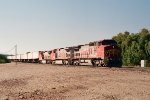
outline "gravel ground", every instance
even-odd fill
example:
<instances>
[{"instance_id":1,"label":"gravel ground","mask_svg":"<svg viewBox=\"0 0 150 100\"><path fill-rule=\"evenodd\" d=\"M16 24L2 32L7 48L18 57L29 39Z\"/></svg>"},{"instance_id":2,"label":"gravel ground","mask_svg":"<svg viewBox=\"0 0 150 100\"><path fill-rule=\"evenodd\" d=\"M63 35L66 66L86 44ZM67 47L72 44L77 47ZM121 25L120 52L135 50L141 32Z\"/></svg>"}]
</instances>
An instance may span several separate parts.
<instances>
[{"instance_id":1,"label":"gravel ground","mask_svg":"<svg viewBox=\"0 0 150 100\"><path fill-rule=\"evenodd\" d=\"M79 66L75 67L71 66L66 66L39 64L26 64L20 63L16 66L14 62L9 64L0 64L0 100L150 100L150 68L103 68L97 67L93 68L89 66Z\"/></svg>"}]
</instances>

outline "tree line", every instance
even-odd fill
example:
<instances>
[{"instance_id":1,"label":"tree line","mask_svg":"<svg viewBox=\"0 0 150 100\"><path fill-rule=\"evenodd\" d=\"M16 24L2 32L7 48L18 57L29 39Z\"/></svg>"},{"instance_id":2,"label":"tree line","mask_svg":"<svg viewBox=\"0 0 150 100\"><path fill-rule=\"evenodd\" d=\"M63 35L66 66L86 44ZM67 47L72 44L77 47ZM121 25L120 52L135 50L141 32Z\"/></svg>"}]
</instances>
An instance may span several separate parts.
<instances>
[{"instance_id":1,"label":"tree line","mask_svg":"<svg viewBox=\"0 0 150 100\"><path fill-rule=\"evenodd\" d=\"M144 28L139 32L137 33L131 33L127 31L123 33L120 33L115 36L112 37L112 39L114 39L118 44L122 51L122 61L123 65L127 66L131 65L136 66L136 65L140 65L141 60L147 60L147 64L150 65L150 31L148 29Z\"/></svg>"}]
</instances>

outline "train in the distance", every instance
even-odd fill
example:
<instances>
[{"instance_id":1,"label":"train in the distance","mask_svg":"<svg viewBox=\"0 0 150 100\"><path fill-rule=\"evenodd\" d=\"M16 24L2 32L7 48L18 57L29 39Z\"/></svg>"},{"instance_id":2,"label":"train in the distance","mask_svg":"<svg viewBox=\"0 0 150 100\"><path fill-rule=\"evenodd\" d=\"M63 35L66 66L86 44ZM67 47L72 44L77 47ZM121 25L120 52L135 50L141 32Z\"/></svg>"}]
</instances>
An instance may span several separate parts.
<instances>
[{"instance_id":1,"label":"train in the distance","mask_svg":"<svg viewBox=\"0 0 150 100\"><path fill-rule=\"evenodd\" d=\"M60 62L65 65L80 65L83 63L90 63L94 66L106 66L110 67L113 66L120 67L122 66L121 57L121 50L118 46L116 41L111 39L103 39L105 40L91 42L87 44L83 45L74 46L63 48L59 48L47 51L29 52L28 52L24 54L19 54L12 56L7 57L12 61L22 62L35 63L40 63L55 64L58 62Z\"/></svg>"}]
</instances>

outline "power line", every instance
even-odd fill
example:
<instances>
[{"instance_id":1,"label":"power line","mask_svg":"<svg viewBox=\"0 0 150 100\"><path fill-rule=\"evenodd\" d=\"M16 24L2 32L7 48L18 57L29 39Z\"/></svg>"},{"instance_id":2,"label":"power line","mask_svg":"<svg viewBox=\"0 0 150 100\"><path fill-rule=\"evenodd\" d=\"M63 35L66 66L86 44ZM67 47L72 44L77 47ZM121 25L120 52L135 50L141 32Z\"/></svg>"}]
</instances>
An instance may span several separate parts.
<instances>
[{"instance_id":1,"label":"power line","mask_svg":"<svg viewBox=\"0 0 150 100\"><path fill-rule=\"evenodd\" d=\"M15 49L15 46L9 50L3 53L8 53Z\"/></svg>"},{"instance_id":2,"label":"power line","mask_svg":"<svg viewBox=\"0 0 150 100\"><path fill-rule=\"evenodd\" d=\"M16 49L16 45L12 47L12 48L5 52L1 52L4 54L7 54L11 52L12 55L12 53L12 51ZM13 53L13 54L17 54L15 53ZM16 52L16 51L15 50L15 52Z\"/></svg>"}]
</instances>

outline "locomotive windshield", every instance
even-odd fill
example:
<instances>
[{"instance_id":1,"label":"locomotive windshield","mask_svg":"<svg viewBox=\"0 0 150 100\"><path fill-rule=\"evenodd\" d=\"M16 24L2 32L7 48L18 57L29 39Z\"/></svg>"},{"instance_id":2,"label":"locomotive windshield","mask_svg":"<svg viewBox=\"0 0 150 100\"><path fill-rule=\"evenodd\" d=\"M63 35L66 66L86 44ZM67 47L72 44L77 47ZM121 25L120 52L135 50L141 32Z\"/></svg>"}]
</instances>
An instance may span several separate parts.
<instances>
[{"instance_id":1,"label":"locomotive windshield","mask_svg":"<svg viewBox=\"0 0 150 100\"><path fill-rule=\"evenodd\" d=\"M117 45L117 42L114 40L104 40L100 43L103 45Z\"/></svg>"}]
</instances>

